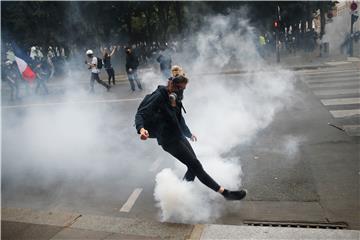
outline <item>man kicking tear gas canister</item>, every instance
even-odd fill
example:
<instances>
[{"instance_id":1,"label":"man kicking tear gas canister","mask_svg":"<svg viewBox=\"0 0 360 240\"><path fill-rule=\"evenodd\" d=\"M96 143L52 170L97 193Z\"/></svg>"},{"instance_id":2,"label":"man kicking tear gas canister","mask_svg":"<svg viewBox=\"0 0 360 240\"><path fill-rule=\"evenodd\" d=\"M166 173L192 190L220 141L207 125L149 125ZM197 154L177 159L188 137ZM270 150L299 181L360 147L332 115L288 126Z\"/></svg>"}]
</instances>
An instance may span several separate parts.
<instances>
[{"instance_id":1,"label":"man kicking tear gas canister","mask_svg":"<svg viewBox=\"0 0 360 240\"><path fill-rule=\"evenodd\" d=\"M216 182L206 173L186 137L193 141L197 141L196 136L192 134L185 122L182 113L183 106L181 101L183 97L183 93L189 80L181 73L181 67L177 70L172 68L173 73L180 72L180 74L174 75L170 78L167 86L160 86L152 93L146 96L139 106L135 118L135 125L138 133L143 141L149 138L156 138L161 147L188 167L184 179L188 181L194 181L195 177L208 187L221 194L228 200L242 200L246 195L246 190L232 191L228 190L221 186Z\"/></svg>"}]
</instances>

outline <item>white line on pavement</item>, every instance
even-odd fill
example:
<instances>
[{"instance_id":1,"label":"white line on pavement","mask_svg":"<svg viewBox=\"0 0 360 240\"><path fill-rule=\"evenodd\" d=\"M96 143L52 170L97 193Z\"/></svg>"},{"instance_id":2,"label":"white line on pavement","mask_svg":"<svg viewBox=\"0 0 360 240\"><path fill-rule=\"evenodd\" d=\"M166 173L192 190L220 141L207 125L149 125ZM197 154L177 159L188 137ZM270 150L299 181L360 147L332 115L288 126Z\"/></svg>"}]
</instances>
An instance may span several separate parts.
<instances>
[{"instance_id":1,"label":"white line on pavement","mask_svg":"<svg viewBox=\"0 0 360 240\"><path fill-rule=\"evenodd\" d=\"M310 83L308 84L309 88L313 88L330 87L344 87L353 86L355 88L360 88L360 82L334 82L332 83Z\"/></svg>"},{"instance_id":2,"label":"white line on pavement","mask_svg":"<svg viewBox=\"0 0 360 240\"><path fill-rule=\"evenodd\" d=\"M360 104L360 98L338 98L336 99L325 99L321 100L322 104L326 106L339 105L359 104Z\"/></svg>"},{"instance_id":3,"label":"white line on pavement","mask_svg":"<svg viewBox=\"0 0 360 240\"><path fill-rule=\"evenodd\" d=\"M324 74L316 76L304 76L308 79L311 80L315 80L332 79L342 79L347 78L360 79L360 74L358 73L353 73L351 74L343 74L339 75L329 74L330 75L326 74L326 75Z\"/></svg>"},{"instance_id":4,"label":"white line on pavement","mask_svg":"<svg viewBox=\"0 0 360 240\"><path fill-rule=\"evenodd\" d=\"M360 115L360 109L352 109L350 110L334 110L330 111L330 112L334 118L353 117L351 116Z\"/></svg>"},{"instance_id":5,"label":"white line on pavement","mask_svg":"<svg viewBox=\"0 0 360 240\"><path fill-rule=\"evenodd\" d=\"M334 70L336 71L332 70L323 71L315 70L311 70L311 73L308 69L308 71L301 72L304 74L310 76L310 75L314 75L331 74L336 74L340 73L338 74L345 73L357 73L360 71L357 69L345 69L343 70Z\"/></svg>"},{"instance_id":6,"label":"white line on pavement","mask_svg":"<svg viewBox=\"0 0 360 240\"><path fill-rule=\"evenodd\" d=\"M347 64L351 62L345 61L336 61L334 62L327 62L324 64L332 65L333 66Z\"/></svg>"},{"instance_id":7,"label":"white line on pavement","mask_svg":"<svg viewBox=\"0 0 360 240\"><path fill-rule=\"evenodd\" d=\"M334 90L322 90L314 91L314 94L318 96L334 95L351 94L360 94L360 89L336 89Z\"/></svg>"},{"instance_id":8,"label":"white line on pavement","mask_svg":"<svg viewBox=\"0 0 360 240\"><path fill-rule=\"evenodd\" d=\"M304 80L308 83L324 83L331 82L329 83L334 82L340 82L349 81L360 82L360 78L358 77L359 78L352 77L348 77L344 78L343 77L339 78L333 78L319 79L315 79L315 78Z\"/></svg>"},{"instance_id":9,"label":"white line on pavement","mask_svg":"<svg viewBox=\"0 0 360 240\"><path fill-rule=\"evenodd\" d=\"M161 161L161 159L159 158L155 160L151 165L149 169L150 172L154 172L159 168Z\"/></svg>"},{"instance_id":10,"label":"white line on pavement","mask_svg":"<svg viewBox=\"0 0 360 240\"><path fill-rule=\"evenodd\" d=\"M142 100L142 98L134 98L132 99L103 99L99 100L79 101L72 101L62 102L42 103L29 104L13 105L8 105L2 106L3 109L22 108L37 107L61 105L72 104L78 104L97 103L115 103L131 101L135 101Z\"/></svg>"},{"instance_id":11,"label":"white line on pavement","mask_svg":"<svg viewBox=\"0 0 360 240\"><path fill-rule=\"evenodd\" d=\"M122 207L120 210L120 212L129 212L132 208L136 201L143 189L141 188L136 188L130 196L127 201Z\"/></svg>"}]
</instances>

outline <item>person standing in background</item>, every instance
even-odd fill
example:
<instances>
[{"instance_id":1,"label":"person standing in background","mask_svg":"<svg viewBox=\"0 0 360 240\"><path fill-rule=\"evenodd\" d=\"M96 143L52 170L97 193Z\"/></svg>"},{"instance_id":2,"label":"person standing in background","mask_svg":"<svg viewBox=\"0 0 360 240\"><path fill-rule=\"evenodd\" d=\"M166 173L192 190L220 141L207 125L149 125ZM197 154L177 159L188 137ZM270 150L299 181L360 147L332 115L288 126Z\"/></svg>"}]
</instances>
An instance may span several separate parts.
<instances>
[{"instance_id":1,"label":"person standing in background","mask_svg":"<svg viewBox=\"0 0 360 240\"><path fill-rule=\"evenodd\" d=\"M113 82L113 85L115 85L115 75L114 70L111 64L111 58L115 52L116 48L114 45L112 48L111 54L107 48L103 48L101 47L100 49L103 55L103 57L104 67L108 75L108 84L111 85L111 78Z\"/></svg>"},{"instance_id":2,"label":"person standing in background","mask_svg":"<svg viewBox=\"0 0 360 240\"><path fill-rule=\"evenodd\" d=\"M126 56L126 70L130 84L132 92L136 91L135 90L135 86L134 81L136 82L137 86L141 91L142 89L142 87L137 73L137 69L139 65L139 62L137 58L130 47L126 47L128 48L125 48Z\"/></svg>"}]
</instances>

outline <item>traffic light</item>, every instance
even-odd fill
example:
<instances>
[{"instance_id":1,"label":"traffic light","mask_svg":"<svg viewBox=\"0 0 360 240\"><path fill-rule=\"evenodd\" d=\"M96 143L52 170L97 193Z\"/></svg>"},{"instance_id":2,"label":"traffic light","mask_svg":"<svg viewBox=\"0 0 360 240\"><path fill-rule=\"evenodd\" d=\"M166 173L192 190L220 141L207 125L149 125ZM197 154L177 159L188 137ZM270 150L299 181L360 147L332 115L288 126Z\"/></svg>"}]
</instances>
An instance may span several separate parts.
<instances>
[{"instance_id":1,"label":"traffic light","mask_svg":"<svg viewBox=\"0 0 360 240\"><path fill-rule=\"evenodd\" d=\"M354 11L352 12L356 11L357 7L357 3L353 1L350 6L351 11Z\"/></svg>"},{"instance_id":2,"label":"traffic light","mask_svg":"<svg viewBox=\"0 0 360 240\"><path fill-rule=\"evenodd\" d=\"M277 28L278 28L279 24L279 23L276 19L274 22L274 27Z\"/></svg>"}]
</instances>

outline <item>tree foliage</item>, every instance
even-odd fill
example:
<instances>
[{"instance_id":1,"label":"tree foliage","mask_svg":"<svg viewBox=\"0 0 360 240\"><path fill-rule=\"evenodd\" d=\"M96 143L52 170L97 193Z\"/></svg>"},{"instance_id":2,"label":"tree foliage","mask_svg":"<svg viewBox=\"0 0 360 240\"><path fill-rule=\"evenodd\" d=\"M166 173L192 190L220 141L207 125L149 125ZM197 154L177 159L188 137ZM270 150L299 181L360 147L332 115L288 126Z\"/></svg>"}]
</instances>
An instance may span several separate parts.
<instances>
[{"instance_id":1,"label":"tree foliage","mask_svg":"<svg viewBox=\"0 0 360 240\"><path fill-rule=\"evenodd\" d=\"M17 1L13 2L1 1L2 19L2 33L3 39L18 41L22 45L36 44L41 45L57 44L64 45L80 45L107 43L115 43L122 42L129 43L141 41L151 42L156 41L164 42L190 34L199 29L206 14L228 14L240 8L248 9L247 16L256 27L261 30L271 29L273 21L277 16L277 5L281 7L282 25L286 26L310 19L315 9L321 9L322 18L332 5L330 1L308 2L226 2L221 1L217 2L164 1L145 1L141 2L135 1L98 2L92 1Z\"/></svg>"}]
</instances>

